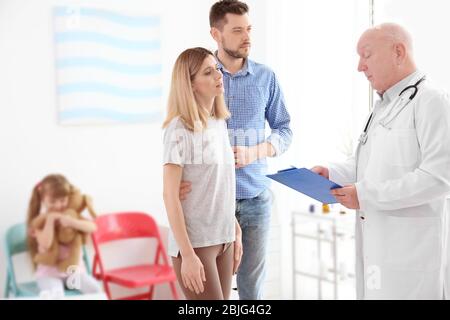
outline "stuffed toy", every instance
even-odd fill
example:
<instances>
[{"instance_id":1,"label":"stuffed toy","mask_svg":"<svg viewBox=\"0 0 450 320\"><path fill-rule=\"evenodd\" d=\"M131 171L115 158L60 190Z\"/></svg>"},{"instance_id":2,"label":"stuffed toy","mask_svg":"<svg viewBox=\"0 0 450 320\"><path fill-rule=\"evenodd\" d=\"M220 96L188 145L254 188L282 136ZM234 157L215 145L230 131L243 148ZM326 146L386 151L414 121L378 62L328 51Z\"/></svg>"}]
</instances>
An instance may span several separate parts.
<instances>
[{"instance_id":1,"label":"stuffed toy","mask_svg":"<svg viewBox=\"0 0 450 320\"><path fill-rule=\"evenodd\" d=\"M83 233L70 227L64 227L58 224L55 225L54 239L49 249L43 253L37 253L34 258L34 263L46 265L55 266L62 272L66 272L68 267L74 265L78 265L81 253L82 246L86 241L86 234ZM84 219L81 215L84 210L87 209L91 216L95 219L96 215L92 205L92 199L88 196L81 193L79 189L72 187L71 193L69 195L69 201L67 209L61 214L68 215L76 219ZM32 221L31 225L33 229L40 230L44 228L48 214L43 215L41 214ZM69 253L67 258L58 262L60 245L66 245L69 249Z\"/></svg>"}]
</instances>

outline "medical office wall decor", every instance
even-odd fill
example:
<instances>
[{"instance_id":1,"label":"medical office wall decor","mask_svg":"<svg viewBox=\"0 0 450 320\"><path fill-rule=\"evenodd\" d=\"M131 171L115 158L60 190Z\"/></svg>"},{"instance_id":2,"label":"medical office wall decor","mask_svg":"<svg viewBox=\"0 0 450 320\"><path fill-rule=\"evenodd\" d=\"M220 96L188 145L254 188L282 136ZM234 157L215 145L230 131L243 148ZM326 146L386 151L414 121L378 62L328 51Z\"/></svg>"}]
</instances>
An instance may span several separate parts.
<instances>
[{"instance_id":1,"label":"medical office wall decor","mask_svg":"<svg viewBox=\"0 0 450 320\"><path fill-rule=\"evenodd\" d=\"M160 121L163 110L161 35L161 20L159 15L131 15L126 13L89 7L57 6L53 11L56 81L56 94L58 109L58 122L63 125L112 124L151 122Z\"/></svg>"}]
</instances>

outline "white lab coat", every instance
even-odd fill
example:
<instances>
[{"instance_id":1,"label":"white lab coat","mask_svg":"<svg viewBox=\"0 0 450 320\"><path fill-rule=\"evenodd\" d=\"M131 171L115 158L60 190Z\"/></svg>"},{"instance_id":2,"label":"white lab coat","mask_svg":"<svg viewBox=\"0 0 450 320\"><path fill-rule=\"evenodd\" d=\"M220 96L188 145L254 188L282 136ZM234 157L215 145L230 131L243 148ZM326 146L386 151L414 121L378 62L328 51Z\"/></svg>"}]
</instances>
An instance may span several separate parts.
<instances>
[{"instance_id":1,"label":"white lab coat","mask_svg":"<svg viewBox=\"0 0 450 320\"><path fill-rule=\"evenodd\" d=\"M450 198L447 198L446 204L447 208L446 213L446 217L447 226L446 231L447 233L446 238L446 242L444 248L444 252L447 252L445 267L444 292L444 296L446 300L450 300Z\"/></svg>"},{"instance_id":2,"label":"white lab coat","mask_svg":"<svg viewBox=\"0 0 450 320\"><path fill-rule=\"evenodd\" d=\"M365 145L361 145L359 154L343 163L329 165L330 179L340 184L355 184L361 209L356 213L356 263L357 299L443 299L446 254L445 249L446 225L444 212L446 197L450 191L450 100L446 94L428 87L428 80L420 84L418 94L389 125L390 129L385 128L378 123L394 104L401 90L407 86L416 83L423 75L417 71L394 86L382 96L389 104L377 103L378 112L368 131L368 140ZM404 93L408 98L410 93Z\"/></svg>"}]
</instances>

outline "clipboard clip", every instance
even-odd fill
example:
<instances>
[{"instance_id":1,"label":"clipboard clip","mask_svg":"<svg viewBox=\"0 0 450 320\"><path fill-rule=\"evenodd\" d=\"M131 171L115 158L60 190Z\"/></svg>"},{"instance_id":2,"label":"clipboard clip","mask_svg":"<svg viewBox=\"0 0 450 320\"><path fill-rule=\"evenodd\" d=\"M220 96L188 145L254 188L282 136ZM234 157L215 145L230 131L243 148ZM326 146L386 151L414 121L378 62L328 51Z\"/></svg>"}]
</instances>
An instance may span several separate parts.
<instances>
[{"instance_id":1,"label":"clipboard clip","mask_svg":"<svg viewBox=\"0 0 450 320\"><path fill-rule=\"evenodd\" d=\"M290 171L298 169L294 166L290 166L292 167L287 169L281 170L279 170L278 173L280 173Z\"/></svg>"}]
</instances>

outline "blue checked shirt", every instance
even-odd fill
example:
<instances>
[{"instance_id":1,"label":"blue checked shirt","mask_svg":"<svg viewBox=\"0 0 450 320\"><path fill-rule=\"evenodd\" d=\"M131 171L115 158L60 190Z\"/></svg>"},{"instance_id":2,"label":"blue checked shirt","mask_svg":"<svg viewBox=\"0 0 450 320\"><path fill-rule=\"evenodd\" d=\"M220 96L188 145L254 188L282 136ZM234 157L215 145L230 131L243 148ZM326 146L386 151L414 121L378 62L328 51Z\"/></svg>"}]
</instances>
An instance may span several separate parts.
<instances>
[{"instance_id":1,"label":"blue checked shirt","mask_svg":"<svg viewBox=\"0 0 450 320\"><path fill-rule=\"evenodd\" d=\"M279 84L273 71L267 67L247 59L245 65L238 73L231 75L219 61L219 66L222 72L225 92L225 100L232 115L227 122L230 139L232 146L254 146L266 141L271 143L275 151L275 155L279 156L287 150L292 140L292 132L289 126L290 122L290 117L286 109L284 98ZM267 177L267 159L261 159L243 168L236 170L236 199L249 199L255 197L269 187L270 183ZM271 134L266 138L265 130L266 126L266 119L271 129Z\"/></svg>"}]
</instances>

